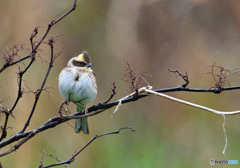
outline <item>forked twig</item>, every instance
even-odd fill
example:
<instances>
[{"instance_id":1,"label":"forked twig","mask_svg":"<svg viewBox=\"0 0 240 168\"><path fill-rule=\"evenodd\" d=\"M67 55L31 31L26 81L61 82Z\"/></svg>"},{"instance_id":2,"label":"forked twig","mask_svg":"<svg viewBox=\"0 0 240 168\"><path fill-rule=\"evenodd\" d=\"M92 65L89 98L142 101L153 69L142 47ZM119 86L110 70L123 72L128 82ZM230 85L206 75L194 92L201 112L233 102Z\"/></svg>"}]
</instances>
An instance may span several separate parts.
<instances>
[{"instance_id":1,"label":"forked twig","mask_svg":"<svg viewBox=\"0 0 240 168\"><path fill-rule=\"evenodd\" d=\"M6 62L0 70L0 73L4 70L9 67L25 60L32 56L32 53L35 53L44 40L48 34L51 28L61 20L64 18L73 11L75 10L76 6L76 4L77 0L74 0L74 3L72 8L64 14L57 19L56 20L52 20L48 25L48 27L45 33L41 39L34 48L31 54L30 54L15 61L11 60L7 61Z\"/></svg>"},{"instance_id":2,"label":"forked twig","mask_svg":"<svg viewBox=\"0 0 240 168\"><path fill-rule=\"evenodd\" d=\"M110 108L118 105L119 104L119 100L117 101L111 102L106 104L100 103L88 108L88 112L87 114L83 114L75 113L71 115L67 115L57 116L51 118L44 124L40 127L30 131L23 133L19 133L0 143L0 148L4 147L20 140L25 139L24 143L26 142L35 135L61 124L70 120L84 117L88 117L96 115L105 111ZM163 89L151 90L150 86L146 87L144 87L140 89L139 90L139 94L138 99L143 98L147 96L154 95L160 96L163 92L183 91L198 92L202 92L207 93L205 92L218 93L213 89L196 89L179 87ZM166 98L174 101L178 101L180 103L187 104L191 106L205 110L206 107L198 105L195 106L195 105L189 102L189 104L184 101L180 99L174 98L170 96L163 94L162 98L166 96ZM124 104L135 101L137 100L133 97L134 93L132 93L121 100L121 104ZM216 113L214 114L225 115L234 115L240 113L240 111L236 111L231 113L225 112L218 114L220 113ZM236 89L240 89L240 86L234 86L236 87L231 87L223 88L222 92L223 91L233 90ZM14 151L11 151L7 150L7 151L0 153L0 157L10 153ZM215 112L214 110L213 113Z\"/></svg>"},{"instance_id":3,"label":"forked twig","mask_svg":"<svg viewBox=\"0 0 240 168\"><path fill-rule=\"evenodd\" d=\"M131 127L123 127L121 128L116 131L106 133L98 135L93 136L92 139L79 150L74 154L73 155L71 158L66 161L61 162L53 164L47 166L43 166L41 162L41 165L37 168L47 168L56 166L68 164L72 163L79 154L87 147L95 140L98 138L109 135L115 134L119 134L121 130L125 129L129 129L134 132L136 131Z\"/></svg>"},{"instance_id":4,"label":"forked twig","mask_svg":"<svg viewBox=\"0 0 240 168\"><path fill-rule=\"evenodd\" d=\"M232 69L228 69L222 66L216 65L216 63L213 63L215 64L205 67L205 69L210 68L210 71L202 73L201 75L203 74L207 74L211 75L214 81L215 82L213 86L211 86L211 90L213 88L217 88L219 93L223 90L221 89L224 88L226 84L229 86L231 86L230 82L228 78L231 76L238 75L236 74L240 72L240 69L238 68Z\"/></svg>"},{"instance_id":5,"label":"forked twig","mask_svg":"<svg viewBox=\"0 0 240 168\"><path fill-rule=\"evenodd\" d=\"M45 84L49 75L50 71L53 66L53 40L51 39L49 39L49 45L51 49L51 54L49 66L47 72L40 88L40 90L39 88L35 95L35 100L30 114L27 121L24 126L24 127L20 132L20 133L24 133L27 127L29 126L30 122L31 119L33 115L38 102L39 98L41 94L44 89Z\"/></svg>"},{"instance_id":6,"label":"forked twig","mask_svg":"<svg viewBox=\"0 0 240 168\"><path fill-rule=\"evenodd\" d=\"M52 27L61 20L74 10L75 10L77 0L74 0L73 7L68 11L57 19L48 24L48 27L45 33L39 42L35 45L34 44L33 39L38 33L38 29L39 27L34 29L30 37L31 46L32 50L30 54L15 61L14 60L13 56L9 55L9 52L5 59L6 61L2 68L0 69L0 73L8 67L12 66L29 58L32 58L30 62L26 68L18 73L19 77L18 90L18 95L15 102L13 106L9 111L9 113L5 113L6 115L5 121L1 137L0 138L0 143L7 135L7 130L6 132L9 115L13 113L12 112L15 108L23 94L22 85L22 80L24 73L28 70L35 60L35 56L39 47L43 42ZM46 81L54 60L55 60L55 57L53 57L53 53L51 53L51 58L48 71L43 81L42 85L40 89L38 89L37 93L35 96L35 101L32 110L26 123L24 127L19 133L23 133L29 124L32 116L34 112L36 106L40 95L42 91ZM53 49L52 43L53 45L53 40L50 45L50 41L49 40L49 44ZM18 51L18 50L12 52L14 53L12 54L16 55Z\"/></svg>"},{"instance_id":7,"label":"forked twig","mask_svg":"<svg viewBox=\"0 0 240 168\"><path fill-rule=\"evenodd\" d=\"M106 101L102 104L107 104L116 94L116 86L114 81L112 85L113 86L112 91L112 93L107 101Z\"/></svg>"},{"instance_id":8,"label":"forked twig","mask_svg":"<svg viewBox=\"0 0 240 168\"><path fill-rule=\"evenodd\" d=\"M174 73L176 77L180 77L178 76L182 77L182 78L185 82L182 86L183 88L187 88L186 87L189 83L188 75L186 71L185 75L181 73L177 70L168 69L169 72Z\"/></svg>"}]
</instances>

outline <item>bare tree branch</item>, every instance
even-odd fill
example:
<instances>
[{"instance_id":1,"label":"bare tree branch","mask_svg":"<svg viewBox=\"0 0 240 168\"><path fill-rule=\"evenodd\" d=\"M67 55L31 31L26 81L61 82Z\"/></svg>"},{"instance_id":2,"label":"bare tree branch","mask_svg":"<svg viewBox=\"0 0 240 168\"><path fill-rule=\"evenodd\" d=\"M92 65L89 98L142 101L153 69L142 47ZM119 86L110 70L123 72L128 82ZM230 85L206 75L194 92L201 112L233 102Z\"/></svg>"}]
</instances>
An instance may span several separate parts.
<instances>
[{"instance_id":1,"label":"bare tree branch","mask_svg":"<svg viewBox=\"0 0 240 168\"><path fill-rule=\"evenodd\" d=\"M231 86L230 82L228 78L231 76L235 76L235 75L239 74L240 70L239 68L229 69L226 68L222 66L218 65L217 66L215 62L214 64L209 66L205 67L205 69L210 68L210 71L202 73L202 74L200 75L205 74L211 75L215 83L214 84L211 88L217 88L220 93L222 89L223 88L228 84L228 86Z\"/></svg>"},{"instance_id":2,"label":"bare tree branch","mask_svg":"<svg viewBox=\"0 0 240 168\"><path fill-rule=\"evenodd\" d=\"M0 139L0 143L7 135L7 126L9 117L12 113L19 101L22 96L23 93L22 88L22 82L24 73L28 70L35 60L35 56L39 47L43 42L52 27L61 20L74 10L75 10L76 6L76 0L74 0L73 7L68 11L57 19L48 24L48 27L45 33L39 42L34 46L33 38L38 34L38 29L39 27L34 29L30 37L31 46L32 50L30 54L15 61L13 60L15 55L17 55L18 50L17 47L15 52L13 51L12 55L8 53L8 57L5 58L6 61L2 68L0 69L0 73L8 67L12 66L29 58L32 58L30 62L26 68L18 73L19 78L18 87L18 93L17 97L13 106L9 111L8 113L5 113L6 117L5 116L5 121ZM53 56L53 51L51 51L51 57L48 70L46 75L43 81L41 88L36 91L35 97L35 101L33 105L32 110L26 123L25 124L24 128L19 133L23 133L29 124L36 107L37 103L47 79L50 71L52 67L53 62L55 58ZM53 38L51 38L52 42L49 41L49 46L50 44L52 50L53 46Z\"/></svg>"},{"instance_id":3,"label":"bare tree branch","mask_svg":"<svg viewBox=\"0 0 240 168\"><path fill-rule=\"evenodd\" d=\"M74 154L73 155L71 158L66 161L61 162L53 164L47 166L43 166L41 162L41 165L37 168L47 168L61 165L68 164L72 163L75 159L76 155L77 156L87 147L95 140L98 138L109 135L115 134L119 134L121 130L125 129L129 129L134 132L136 131L131 127L123 127L121 128L116 131L106 133L98 135L93 136L92 139L79 150Z\"/></svg>"},{"instance_id":4,"label":"bare tree branch","mask_svg":"<svg viewBox=\"0 0 240 168\"><path fill-rule=\"evenodd\" d=\"M113 86L112 91L112 93L108 100L103 103L103 104L107 104L116 94L116 86L114 81L112 85Z\"/></svg>"},{"instance_id":5,"label":"bare tree branch","mask_svg":"<svg viewBox=\"0 0 240 168\"><path fill-rule=\"evenodd\" d=\"M27 121L25 124L24 128L19 132L21 133L25 132L26 128L29 126L31 118L32 118L34 112L38 101L45 84L49 75L50 71L53 66L53 42L54 42L52 38L50 39L49 40L49 45L51 49L51 54L49 66L46 74L42 84L40 88L40 90L39 88L35 95L35 101L32 108L31 112Z\"/></svg>"},{"instance_id":6,"label":"bare tree branch","mask_svg":"<svg viewBox=\"0 0 240 168\"><path fill-rule=\"evenodd\" d=\"M6 115L4 126L2 132L1 138L0 139L0 143L5 137L6 139L7 134L7 130L6 132L7 126L9 115L11 115L17 104L22 96L23 92L22 90L22 86L23 76L26 71L27 73L27 71L35 60L35 54L37 53L32 52L32 58L29 64L28 65L25 69L21 71L19 69L18 77L19 75L18 89L18 93L17 97L13 106L9 111L9 112L4 114ZM32 39L37 35L37 29L35 29L34 34L32 34L30 39L32 47L33 47L33 43Z\"/></svg>"},{"instance_id":7,"label":"bare tree branch","mask_svg":"<svg viewBox=\"0 0 240 168\"><path fill-rule=\"evenodd\" d=\"M118 105L119 101L113 101L115 102L107 103L108 104L100 103L95 105L87 109L88 113L86 115L84 111L81 115L79 113L75 113L71 115L67 115L57 116L51 118L44 124L40 127L30 131L23 133L19 133L0 143L0 148L2 148L6 146L22 139L24 139L17 144L17 145L12 147L12 149L5 152L0 153L0 157L10 153L14 151L13 149L19 148L22 144L26 142L33 137L39 133L47 130L72 119L75 119L84 117L88 117L96 115L110 108ZM161 89L153 90L155 92L162 93L166 92L181 91L201 92L205 92L218 93L220 92L216 92L213 88L212 90L206 89L198 89L184 88L181 86L177 86L179 87L165 89ZM135 102L136 100L134 96L132 96L122 100L122 104L130 103L131 102ZM148 93L141 93L138 95L138 99L140 99L152 95ZM231 87L223 88L222 92L223 91L238 89L240 89L240 86L234 86L236 87Z\"/></svg>"},{"instance_id":8,"label":"bare tree branch","mask_svg":"<svg viewBox=\"0 0 240 168\"><path fill-rule=\"evenodd\" d=\"M38 28L34 29L30 37L31 49L30 53L24 57L20 57L18 54L18 49L16 46L7 51L8 55L5 59L5 63L0 70L0 73L9 67L15 65L19 66L18 79L18 91L16 100L10 110L2 106L0 101L0 112L5 114L6 118L4 124L1 128L2 132L0 139L0 148L6 147L8 145L12 145L7 149L0 153L0 157L5 156L17 150L18 149L36 135L40 133L70 120L85 117L89 117L103 112L112 107L119 106L119 103L124 104L136 101L137 100L152 95L157 95L172 100L206 110L224 116L224 123L223 127L226 138L225 125L225 115L232 115L240 113L240 111L237 111L227 114L227 112L221 112L202 106L187 102L161 93L181 91L196 92L209 92L217 94L224 91L240 89L240 86L224 87L225 82L231 85L227 78L229 76L234 75L239 72L239 69L233 69L237 72L215 65L209 66L212 71L205 73L212 75L215 82L215 85L209 89L186 88L189 82L188 76L187 72L185 75L176 70L168 70L177 76L181 76L185 83L182 85L177 87L153 90L139 87L140 82L142 78L148 84L141 74L135 73L128 62L124 76L126 81L130 83L133 93L132 93L121 99L110 103L110 101L116 93L116 87L114 82L113 85L111 97L106 101L95 105L87 109L87 113L84 112L80 113L76 113L69 115L62 115L63 106L66 105L67 108L67 102L65 101L60 107L59 112L60 116L55 116L51 118L38 128L26 132L26 130L29 125L41 94L46 88L44 88L55 59L61 52L59 52L55 57L53 51L54 45L53 45L55 38L51 37L48 42L51 49L50 59L48 68L40 87L37 91L34 92L35 98L30 114L22 130L3 142L3 139L7 137L8 120L10 115L13 115L13 111L16 107L23 94L23 90L22 83L24 82L23 77L35 61L35 58L40 46L44 41L46 37L49 33L52 27L64 18L76 8L76 0L74 0L73 7L57 19L50 22L46 31L42 37L38 42L34 42L33 40L38 33ZM130 129L135 132L131 127L123 127L118 130L99 135L95 135L88 143L79 150L67 161L58 161L60 162L43 167L43 163L46 154L44 152L39 168L43 168L52 167L60 165L69 164L88 146L97 138L113 134L118 134L123 129ZM220 68L220 74L214 73L214 68ZM26 66L23 61L31 58L31 60ZM17 63L23 63L21 66ZM25 68L22 68L23 64ZM227 146L227 138L226 140L226 144ZM224 152L226 147L225 145Z\"/></svg>"},{"instance_id":9,"label":"bare tree branch","mask_svg":"<svg viewBox=\"0 0 240 168\"><path fill-rule=\"evenodd\" d=\"M170 71L168 72L174 73L176 77L180 77L178 76L182 77L182 79L186 82L181 86L185 88L189 83L188 75L186 71L185 75L181 73L177 70L167 69Z\"/></svg>"},{"instance_id":10,"label":"bare tree branch","mask_svg":"<svg viewBox=\"0 0 240 168\"><path fill-rule=\"evenodd\" d=\"M73 11L75 10L76 6L76 4L77 0L74 0L73 7L68 11L57 19L56 20L52 20L48 25L48 27L45 33L41 39L38 43L34 48L30 54L15 61L11 60L12 59L6 60L6 61L2 68L0 69L0 73L5 70L5 69L9 67L25 60L31 57L32 55L32 53L36 53L37 51L37 50L42 43L44 39L45 39L49 32L52 27L64 18Z\"/></svg>"}]
</instances>

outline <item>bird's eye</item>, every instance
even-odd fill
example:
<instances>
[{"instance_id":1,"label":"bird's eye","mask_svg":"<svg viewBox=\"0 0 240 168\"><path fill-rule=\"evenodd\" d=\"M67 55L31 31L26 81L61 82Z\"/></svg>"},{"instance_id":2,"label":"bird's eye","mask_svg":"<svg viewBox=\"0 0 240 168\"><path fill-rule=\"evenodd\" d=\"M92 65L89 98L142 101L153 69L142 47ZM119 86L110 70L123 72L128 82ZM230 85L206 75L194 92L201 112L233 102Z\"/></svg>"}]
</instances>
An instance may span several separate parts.
<instances>
[{"instance_id":1,"label":"bird's eye","mask_svg":"<svg viewBox=\"0 0 240 168\"><path fill-rule=\"evenodd\" d=\"M78 67L82 67L86 66L86 63L85 62L73 60L73 65Z\"/></svg>"},{"instance_id":2,"label":"bird's eye","mask_svg":"<svg viewBox=\"0 0 240 168\"><path fill-rule=\"evenodd\" d=\"M84 62L78 62L78 64L81 68L82 67L86 65Z\"/></svg>"}]
</instances>

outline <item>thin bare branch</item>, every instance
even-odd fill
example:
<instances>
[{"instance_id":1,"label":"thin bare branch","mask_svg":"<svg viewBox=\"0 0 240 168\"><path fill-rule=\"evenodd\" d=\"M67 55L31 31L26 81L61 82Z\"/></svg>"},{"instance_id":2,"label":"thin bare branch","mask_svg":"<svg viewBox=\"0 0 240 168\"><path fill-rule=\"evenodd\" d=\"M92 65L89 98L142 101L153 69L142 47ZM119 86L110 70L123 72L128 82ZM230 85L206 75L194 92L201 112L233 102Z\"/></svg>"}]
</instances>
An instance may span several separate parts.
<instances>
[{"instance_id":1,"label":"thin bare branch","mask_svg":"<svg viewBox=\"0 0 240 168\"><path fill-rule=\"evenodd\" d=\"M23 92L22 90L22 86L23 76L26 71L27 71L34 61L35 60L35 56L34 58L33 56L30 62L26 68L22 71L21 70L18 74L19 79L18 86L18 92L17 97L14 104L10 110L9 109L9 113L5 113L5 121L4 126L2 132L1 138L0 139L0 143L5 137L6 139L7 133L7 127L9 116L10 115L12 115L12 113L19 101L22 96Z\"/></svg>"},{"instance_id":2,"label":"thin bare branch","mask_svg":"<svg viewBox=\"0 0 240 168\"><path fill-rule=\"evenodd\" d=\"M87 147L95 140L98 138L109 135L118 134L119 134L121 130L125 129L129 129L134 132L136 131L131 127L123 127L121 128L116 131L106 133L98 135L93 136L92 139L79 150L74 154L73 155L69 160L61 162L63 161L61 161L58 163L53 164L46 166L42 166L42 162L41 165L37 168L46 168L58 166L72 163L79 154ZM56 158L55 156L54 158Z\"/></svg>"},{"instance_id":3,"label":"thin bare branch","mask_svg":"<svg viewBox=\"0 0 240 168\"><path fill-rule=\"evenodd\" d=\"M24 45L20 45L20 47L15 46L11 49L7 50L7 55L4 56L5 59L5 63L1 69L0 68L0 73L8 67L16 64L23 61L28 58L32 58L30 62L26 68L18 73L19 77L19 81L18 85L19 87L18 91L18 95L14 104L9 113L5 113L6 117L5 118L4 128L3 126L2 134L0 138L0 143L7 135L7 130L6 132L9 116L12 113L19 101L22 96L23 92L22 87L22 82L24 73L28 70L35 60L35 56L40 45L41 45L48 34L52 26L53 26L65 17L74 10L75 10L76 6L76 1L78 0L74 0L74 3L72 8L56 20L54 20L49 24L47 29L45 33L39 42L35 45L34 46L33 38L37 37L39 27L35 28L32 33L30 37L31 46L32 50L30 54L15 61L14 60L15 57L18 56L18 51L23 48L23 49L28 50ZM49 73L52 66L53 62L56 58L61 53L60 51L57 55L53 56L53 53L51 53L51 59L49 64L49 68L47 73L42 84L42 85L41 89L39 89L35 97L35 101L32 110L28 119L24 127L20 132L24 132L28 125L29 125L31 118L33 114L38 101L40 95L42 91ZM54 40L53 36L52 38L50 38L49 44L52 49L55 38Z\"/></svg>"},{"instance_id":4,"label":"thin bare branch","mask_svg":"<svg viewBox=\"0 0 240 168\"><path fill-rule=\"evenodd\" d=\"M35 99L31 112L27 121L25 124L24 128L19 132L21 133L25 132L26 128L29 126L30 122L31 119L33 115L39 99L41 94L44 89L45 84L49 75L50 71L53 66L53 45L54 41L51 37L49 40L49 45L51 49L51 54L49 66L47 72L40 88L35 95Z\"/></svg>"},{"instance_id":5,"label":"thin bare branch","mask_svg":"<svg viewBox=\"0 0 240 168\"><path fill-rule=\"evenodd\" d=\"M106 104L116 95L116 86L114 81L112 85L113 86L112 91L112 93L108 100L103 103Z\"/></svg>"},{"instance_id":6,"label":"thin bare branch","mask_svg":"<svg viewBox=\"0 0 240 168\"><path fill-rule=\"evenodd\" d=\"M42 132L47 130L72 119L74 119L93 116L103 112L108 109L118 105L120 101L116 101L105 104L101 103L97 104L87 109L88 113L86 115L84 111L81 115L79 113L75 113L71 115L66 115L56 116L51 118L40 127L30 131L23 133L19 133L0 143L0 148L1 148L25 138L34 133L34 135L35 135ZM215 89L200 89L184 88L180 86L179 87L163 89L152 90L155 92L161 93L168 92L179 91L202 92L217 93L217 94L220 92L216 92ZM123 100L122 99L122 104L126 104L127 103L136 101L136 100L133 95L129 97ZM240 86L234 86L236 87L231 87L223 88L222 92L223 91L233 90L236 89L240 89ZM150 94L145 92L139 94L138 99L139 99L152 95ZM0 157L3 156L4 153L0 153ZM33 137L32 135L31 138Z\"/></svg>"},{"instance_id":7,"label":"thin bare branch","mask_svg":"<svg viewBox=\"0 0 240 168\"><path fill-rule=\"evenodd\" d=\"M167 69L170 71L168 72L174 73L176 77L180 77L178 76L182 77L182 78L185 82L182 86L184 89L189 83L189 81L187 72L184 74L181 73L177 70Z\"/></svg>"},{"instance_id":8,"label":"thin bare branch","mask_svg":"<svg viewBox=\"0 0 240 168\"><path fill-rule=\"evenodd\" d=\"M7 68L16 64L25 60L29 58L34 54L32 53L36 53L37 50L44 40L48 34L51 28L60 21L73 11L75 10L76 6L76 4L77 0L74 0L73 7L68 11L57 19L56 20L52 20L48 25L48 27L45 33L41 39L36 45L35 47L32 45L33 50L32 51L30 54L23 57L19 59L14 61L13 57L6 60L4 65L3 66L0 70L0 73L6 69ZM32 36L31 34L30 40L34 37L37 35L34 35L38 32L34 31L33 32ZM37 28L33 29L36 30L36 29Z\"/></svg>"},{"instance_id":9,"label":"thin bare branch","mask_svg":"<svg viewBox=\"0 0 240 168\"><path fill-rule=\"evenodd\" d=\"M216 63L213 63L215 64L205 67L205 69L209 69L210 67L210 71L202 73L201 75L206 74L211 75L214 81L215 82L213 86L211 86L211 90L213 88L217 88L220 93L222 90L226 85L231 86L229 79L230 76L235 76L240 73L240 68L228 69L222 66L216 65Z\"/></svg>"}]
</instances>

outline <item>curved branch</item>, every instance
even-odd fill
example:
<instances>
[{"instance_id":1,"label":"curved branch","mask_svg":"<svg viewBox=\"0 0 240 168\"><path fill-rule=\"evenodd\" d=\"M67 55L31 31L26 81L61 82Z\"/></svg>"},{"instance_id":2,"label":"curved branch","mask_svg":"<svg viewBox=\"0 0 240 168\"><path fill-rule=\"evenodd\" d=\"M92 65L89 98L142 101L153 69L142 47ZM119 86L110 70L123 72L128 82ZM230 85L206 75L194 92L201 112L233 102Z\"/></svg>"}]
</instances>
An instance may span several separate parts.
<instances>
[{"instance_id":1,"label":"curved branch","mask_svg":"<svg viewBox=\"0 0 240 168\"><path fill-rule=\"evenodd\" d=\"M64 14L57 19L52 21L48 25L48 27L45 33L41 39L34 48L33 42L33 38L38 34L38 28L35 28L30 38L31 46L32 50L30 54L15 61L11 62L12 61L11 59L7 59L6 62L0 70L0 73L8 67L12 66L16 64L29 58L32 58L30 62L26 68L18 73L19 77L18 91L18 95L13 106L9 111L8 113L5 113L6 117L5 118L4 127L3 125L2 133L0 139L0 143L7 135L7 127L9 116L12 113L19 101L22 96L22 78L24 74L30 67L35 60L35 56L39 47L43 42L52 27L61 20L74 10L75 10L77 0L74 0L74 2L72 8ZM41 93L44 86L49 73L53 63L54 58L53 57L53 53L51 53L51 58L49 66L49 68L45 77L42 84L41 89L39 89L36 93L35 97L35 101L31 112L27 121L24 127L21 131L20 133L23 133L29 124L32 116L35 110L35 108ZM53 46L54 45L50 45L50 43L49 44L51 47L52 50Z\"/></svg>"},{"instance_id":2,"label":"curved branch","mask_svg":"<svg viewBox=\"0 0 240 168\"><path fill-rule=\"evenodd\" d=\"M172 88L161 89L154 90L157 92L163 92L161 93L168 92L182 91L197 92L209 92L217 94L221 93L223 91L235 90L240 89L240 86L234 86L221 88L221 90L218 89L220 88L207 89L203 89L191 88L187 88L180 86Z\"/></svg>"},{"instance_id":3,"label":"curved branch","mask_svg":"<svg viewBox=\"0 0 240 168\"><path fill-rule=\"evenodd\" d=\"M146 88L142 88L142 91L158 96L163 97L170 100L175 101L179 103L183 104L204 110L215 114L222 115L235 115L240 113L240 110L234 111L230 111L228 112L216 110L209 108L208 107L196 104L180 99L161 93L158 93L152 90Z\"/></svg>"},{"instance_id":4,"label":"curved branch","mask_svg":"<svg viewBox=\"0 0 240 168\"><path fill-rule=\"evenodd\" d=\"M53 39L51 39L50 38L49 43L51 50L51 54L49 66L46 74L43 81L41 86L40 89L38 89L37 93L35 95L35 101L32 108L31 112L27 121L25 124L24 128L19 132L21 133L25 132L26 128L29 126L31 118L32 118L34 112L39 99L41 94L43 90L48 77L51 69L53 66Z\"/></svg>"},{"instance_id":5,"label":"curved branch","mask_svg":"<svg viewBox=\"0 0 240 168\"><path fill-rule=\"evenodd\" d=\"M31 57L34 52L35 54L37 50L42 43L44 39L45 39L49 32L52 27L65 17L70 13L75 10L76 6L76 4L77 0L74 0L74 3L72 8L64 14L57 19L56 20L52 20L48 25L48 27L45 33L41 39L34 48L30 54L17 60L12 62L10 61L6 61L6 62L0 70L0 73L5 70L5 69L9 67L25 60Z\"/></svg>"},{"instance_id":6,"label":"curved branch","mask_svg":"<svg viewBox=\"0 0 240 168\"><path fill-rule=\"evenodd\" d=\"M64 115L56 116L51 118L44 124L40 127L36 129L24 133L20 133L16 134L12 137L0 143L0 148L4 147L15 142L20 140L23 139L23 140L19 142L21 145L34 136L39 133L54 127L58 125L68 121L72 119L80 118L84 117L88 117L96 115L108 109L118 105L120 100L108 103L100 103L93 106L87 109L88 113L86 115L84 112L80 114L79 113L75 113L71 115ZM157 93L163 92L182 91L203 92L209 92L216 93L216 91L207 89L198 89L184 88L180 86L178 87L163 89L151 90L154 92L159 92ZM136 101L140 99L151 95L151 93L147 93L147 92L142 93L139 91L138 99L136 100L135 96L125 96L128 97L122 100L121 99L121 104L123 104ZM240 86L237 86L233 87L223 88L222 91L238 89L240 88ZM0 152L0 157L10 153L9 152L6 151L1 153ZM19 144L16 146L11 147L14 149L20 146L19 145Z\"/></svg>"},{"instance_id":7,"label":"curved branch","mask_svg":"<svg viewBox=\"0 0 240 168\"><path fill-rule=\"evenodd\" d=\"M131 127L123 127L121 128L116 131L114 131L98 135L93 136L92 139L79 150L74 154L73 155L71 158L66 161L61 162L53 164L46 166L41 165L37 168L47 168L61 165L68 164L72 163L74 160L76 156L77 156L88 146L95 140L98 138L108 135L117 134L119 134L121 130L125 129L129 129L134 132L136 131Z\"/></svg>"},{"instance_id":8,"label":"curved branch","mask_svg":"<svg viewBox=\"0 0 240 168\"><path fill-rule=\"evenodd\" d=\"M2 68L0 69L0 73L8 67L12 66L16 64L29 58L32 58L30 62L26 68L18 73L19 77L18 90L18 94L14 104L11 109L6 112L5 113L6 116L0 139L0 143L7 135L7 126L9 117L12 113L19 101L22 96L22 82L24 73L28 70L33 63L35 59L35 56L39 47L43 42L52 27L61 20L74 10L75 10L77 0L74 0L73 7L64 14L57 19L48 24L48 27L46 31L39 42L38 42L36 46L35 47L33 43L33 39L38 33L38 28L35 28L30 38L31 46L32 50L30 54L15 61L11 59L6 59L6 61ZM34 112L39 98L47 79L51 68L52 68L54 58L53 57L53 38L51 42L49 40L49 44L51 48L51 57L49 67L42 84L41 88L37 90L35 97L35 102L34 102L32 110L26 123L20 134L23 134L25 131L30 122L32 116Z\"/></svg>"}]
</instances>

